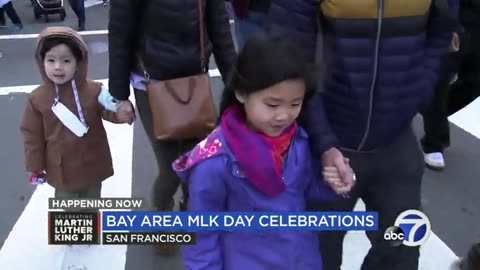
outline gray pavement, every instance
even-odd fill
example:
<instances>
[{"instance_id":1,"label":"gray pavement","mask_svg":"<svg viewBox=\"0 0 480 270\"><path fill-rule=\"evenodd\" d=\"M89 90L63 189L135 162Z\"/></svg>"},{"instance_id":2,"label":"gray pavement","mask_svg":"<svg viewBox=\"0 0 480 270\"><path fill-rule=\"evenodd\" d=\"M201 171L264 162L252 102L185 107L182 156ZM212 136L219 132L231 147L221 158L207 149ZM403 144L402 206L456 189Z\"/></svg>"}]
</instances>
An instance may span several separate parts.
<instances>
[{"instance_id":1,"label":"gray pavement","mask_svg":"<svg viewBox=\"0 0 480 270\"><path fill-rule=\"evenodd\" d=\"M480 241L480 198L477 193L480 188L480 168L478 164L480 157L480 140L451 123L451 134L452 146L446 151L447 167L443 172L434 172L427 169L424 177L422 194L425 213L429 216L434 233L459 256L463 255L472 243ZM27 175L24 170L22 146L18 126L26 98L25 92L5 95L0 95L0 124L2 122L0 146L1 170L3 174L0 192L0 242L2 245L23 211L35 188L27 184ZM6 30L0 30L0 50L4 53L0 61L0 89L4 87L40 84L41 80L33 56L34 38L17 38L12 36L7 39L1 39L10 35ZM150 187L156 174L154 157L139 120L134 126L133 157L133 173L132 196L150 198ZM130 270L143 269L182 269L179 257L165 258L155 255L151 247L136 246L127 248L126 269ZM91 50L89 75L91 79L106 79L108 70L108 55L106 50L107 36L103 35L85 35L84 39ZM35 21L28 0L17 0L15 5L26 26L20 34L32 34L37 33L47 26L43 21ZM87 30L105 30L108 22L108 7L94 6L87 9ZM53 22L48 25L60 25L76 26L76 19L67 8L67 19L64 23ZM219 78L213 78L212 82L217 101L223 85ZM420 116L414 123L414 127L419 137L423 134Z\"/></svg>"},{"instance_id":2,"label":"gray pavement","mask_svg":"<svg viewBox=\"0 0 480 270\"><path fill-rule=\"evenodd\" d=\"M76 28L78 20L70 7L68 0L64 0L64 6L67 16L63 22L59 20L59 15L49 15L49 21L47 24L42 17L38 20L34 19L33 9L30 3L30 0L14 0L13 3L16 10L24 25L24 30L15 34L35 34L45 27L50 26L57 26L61 25ZM108 14L109 8L97 5L87 8L86 19L86 30L92 31L93 30L105 30L108 23ZM96 0L89 0L85 2L87 7L88 6L95 4ZM6 30L0 30L0 34L6 34L9 32Z\"/></svg>"},{"instance_id":3,"label":"gray pavement","mask_svg":"<svg viewBox=\"0 0 480 270\"><path fill-rule=\"evenodd\" d=\"M451 147L446 150L445 155L447 166L443 171L439 172L426 169L422 187L422 200L424 211L430 219L432 225L432 229L457 255L461 256L465 254L471 244L480 241L480 230L478 225L480 221L480 198L477 193L480 187L480 168L477 163L480 159L480 140L462 129L453 124L450 124L451 136ZM419 117L414 123L414 128L419 138L423 135L423 123Z\"/></svg>"}]
</instances>

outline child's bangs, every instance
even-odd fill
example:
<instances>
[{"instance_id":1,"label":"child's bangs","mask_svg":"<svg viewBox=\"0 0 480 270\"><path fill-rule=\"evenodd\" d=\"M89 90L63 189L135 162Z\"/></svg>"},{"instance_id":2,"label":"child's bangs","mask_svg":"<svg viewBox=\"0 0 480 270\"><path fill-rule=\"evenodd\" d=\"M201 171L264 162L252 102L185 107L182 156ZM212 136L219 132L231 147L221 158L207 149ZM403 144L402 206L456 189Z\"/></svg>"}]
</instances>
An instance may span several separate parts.
<instances>
[{"instance_id":1,"label":"child's bangs","mask_svg":"<svg viewBox=\"0 0 480 270\"><path fill-rule=\"evenodd\" d=\"M268 33L256 35L246 43L244 49L240 52L236 66L232 83L239 89L250 92L266 88L286 80L294 80L298 79L305 80L309 71L309 65L301 51L294 43L277 33L268 32Z\"/></svg>"}]
</instances>

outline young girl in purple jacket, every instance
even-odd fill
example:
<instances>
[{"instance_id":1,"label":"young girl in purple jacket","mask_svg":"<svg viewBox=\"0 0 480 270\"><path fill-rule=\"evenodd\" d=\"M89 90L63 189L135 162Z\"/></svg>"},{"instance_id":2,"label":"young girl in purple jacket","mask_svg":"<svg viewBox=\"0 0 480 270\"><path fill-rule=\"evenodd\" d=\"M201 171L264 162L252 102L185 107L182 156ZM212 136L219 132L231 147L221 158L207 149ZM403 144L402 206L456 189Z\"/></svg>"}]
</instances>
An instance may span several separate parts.
<instances>
[{"instance_id":1,"label":"young girl in purple jacket","mask_svg":"<svg viewBox=\"0 0 480 270\"><path fill-rule=\"evenodd\" d=\"M273 34L259 34L248 41L239 55L230 80L224 92L221 104L221 117L219 125L209 136L192 150L174 162L173 167L182 180L188 184L189 196L188 211L221 212L232 212L305 211L305 199L329 200L336 199L339 193L349 192L340 180L334 168L324 168L325 184L321 170L314 165L321 163L311 161L307 134L296 124L303 102L310 94L307 89L311 89L308 77L309 68L299 52L289 41ZM262 270L266 269L287 270L322 270L322 260L319 250L317 233L307 231L238 231L228 232L206 231L197 233L197 244L183 247L184 269L193 270L207 269L212 270Z\"/></svg>"}]
</instances>

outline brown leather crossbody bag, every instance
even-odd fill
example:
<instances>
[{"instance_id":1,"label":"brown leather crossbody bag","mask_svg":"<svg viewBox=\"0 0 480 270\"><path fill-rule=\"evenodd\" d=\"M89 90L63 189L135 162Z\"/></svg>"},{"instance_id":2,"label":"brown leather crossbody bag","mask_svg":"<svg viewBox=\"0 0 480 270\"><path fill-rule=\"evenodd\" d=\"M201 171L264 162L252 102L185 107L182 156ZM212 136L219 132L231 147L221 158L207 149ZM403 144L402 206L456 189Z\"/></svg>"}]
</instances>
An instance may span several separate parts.
<instances>
[{"instance_id":1,"label":"brown leather crossbody bag","mask_svg":"<svg viewBox=\"0 0 480 270\"><path fill-rule=\"evenodd\" d=\"M147 93L152 115L152 120L153 132L156 138L160 140L171 140L201 138L205 136L214 129L218 117L215 109L208 71L208 67L206 65L204 39L204 21L202 0L198 0L199 25L200 37L200 50L201 54L199 60L201 67L201 73L196 75L168 80L158 81L152 82L142 60L140 63L144 71L146 82Z\"/></svg>"}]
</instances>

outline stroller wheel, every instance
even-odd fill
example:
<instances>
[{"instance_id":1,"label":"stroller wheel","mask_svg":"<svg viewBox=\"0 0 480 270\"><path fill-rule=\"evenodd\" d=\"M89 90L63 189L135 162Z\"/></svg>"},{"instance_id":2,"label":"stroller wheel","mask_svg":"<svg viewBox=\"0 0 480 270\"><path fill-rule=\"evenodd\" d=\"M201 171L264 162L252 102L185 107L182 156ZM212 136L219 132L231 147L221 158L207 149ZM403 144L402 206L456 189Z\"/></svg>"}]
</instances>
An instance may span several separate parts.
<instances>
[{"instance_id":1,"label":"stroller wheel","mask_svg":"<svg viewBox=\"0 0 480 270\"><path fill-rule=\"evenodd\" d=\"M64 20L66 16L66 14L65 9L62 8L60 12L60 17L61 21L65 21Z\"/></svg>"}]
</instances>

